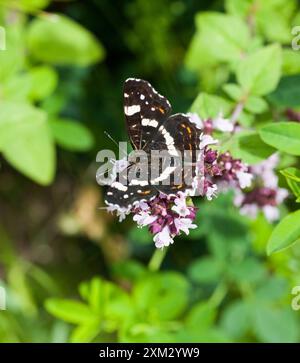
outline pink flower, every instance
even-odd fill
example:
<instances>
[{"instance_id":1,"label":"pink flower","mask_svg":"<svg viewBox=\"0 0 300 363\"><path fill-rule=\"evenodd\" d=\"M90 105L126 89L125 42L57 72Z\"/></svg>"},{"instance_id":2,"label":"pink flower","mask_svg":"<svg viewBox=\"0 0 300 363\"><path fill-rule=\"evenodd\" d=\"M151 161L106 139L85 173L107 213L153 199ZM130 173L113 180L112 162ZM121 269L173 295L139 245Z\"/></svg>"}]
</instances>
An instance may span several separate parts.
<instances>
[{"instance_id":1,"label":"pink flower","mask_svg":"<svg viewBox=\"0 0 300 363\"><path fill-rule=\"evenodd\" d=\"M183 231L187 236L189 233L189 229L193 229L197 228L197 226L196 224L192 224L192 220L189 218L177 218L179 219L175 219L175 225L178 230L179 231Z\"/></svg>"},{"instance_id":2,"label":"pink flower","mask_svg":"<svg viewBox=\"0 0 300 363\"><path fill-rule=\"evenodd\" d=\"M134 215L133 218L134 221L137 222L138 226L142 227L153 223L157 218L157 216L152 216L147 213L148 212L142 211L139 213Z\"/></svg>"},{"instance_id":3,"label":"pink flower","mask_svg":"<svg viewBox=\"0 0 300 363\"><path fill-rule=\"evenodd\" d=\"M190 121L194 123L196 127L203 130L205 134L211 135L214 130L217 130L223 132L231 132L234 130L234 126L232 122L228 119L225 119L222 112L220 112L216 118L203 121L196 113L190 113L188 114Z\"/></svg>"},{"instance_id":4,"label":"pink flower","mask_svg":"<svg viewBox=\"0 0 300 363\"><path fill-rule=\"evenodd\" d=\"M126 215L130 214L130 208L126 208L118 206L119 205L112 204L108 204L108 207L106 208L107 212L114 213L112 212L116 212L116 213L119 218L119 222L122 222L126 217Z\"/></svg>"},{"instance_id":5,"label":"pink flower","mask_svg":"<svg viewBox=\"0 0 300 363\"><path fill-rule=\"evenodd\" d=\"M245 193L236 191L236 195L234 200L234 204L238 207L240 207L240 211L242 215L247 215L251 218L255 218L260 209L264 214L268 221L272 222L279 219L280 215L279 210L279 206L284 200L287 197L288 193L285 189L276 187L277 188L271 188L260 186L258 186L253 189Z\"/></svg>"},{"instance_id":6,"label":"pink flower","mask_svg":"<svg viewBox=\"0 0 300 363\"><path fill-rule=\"evenodd\" d=\"M228 119L226 119L224 118L222 113L218 113L220 114L216 117L218 118L213 119L212 123L214 128L217 130L224 132L231 132L234 130L234 126L232 122Z\"/></svg>"},{"instance_id":7,"label":"pink flower","mask_svg":"<svg viewBox=\"0 0 300 363\"><path fill-rule=\"evenodd\" d=\"M172 210L176 212L179 216L184 217L185 217L190 214L190 211L186 203L186 198L184 194L185 193L179 192L177 198L175 198L174 203L175 204L172 208Z\"/></svg>"},{"instance_id":8,"label":"pink flower","mask_svg":"<svg viewBox=\"0 0 300 363\"><path fill-rule=\"evenodd\" d=\"M252 181L253 177L254 176L250 173L242 171L237 171L236 174L240 187L243 189L251 186Z\"/></svg>"},{"instance_id":9,"label":"pink flower","mask_svg":"<svg viewBox=\"0 0 300 363\"><path fill-rule=\"evenodd\" d=\"M213 139L213 137L209 135L206 135L202 133L200 136L200 149L203 149L209 145L215 144L218 143L218 140Z\"/></svg>"},{"instance_id":10,"label":"pink flower","mask_svg":"<svg viewBox=\"0 0 300 363\"><path fill-rule=\"evenodd\" d=\"M255 218L260 209L263 212L267 220L272 222L280 218L279 205L287 198L288 194L287 189L279 188L278 185L278 178L274 171L279 161L278 154L273 154L267 159L257 165L251 166L250 170L253 177L253 185L252 189L245 192L236 192L235 200L234 201L235 205L239 207L242 214L247 214L251 217Z\"/></svg>"},{"instance_id":11,"label":"pink flower","mask_svg":"<svg viewBox=\"0 0 300 363\"><path fill-rule=\"evenodd\" d=\"M207 187L206 196L209 201L213 199L213 197L216 197L217 193L217 189L218 189L216 184L212 184L211 186Z\"/></svg>"},{"instance_id":12,"label":"pink flower","mask_svg":"<svg viewBox=\"0 0 300 363\"><path fill-rule=\"evenodd\" d=\"M161 248L169 246L169 245L174 243L174 241L171 237L169 228L167 227L169 226L165 226L162 230L162 231L156 234L153 239L157 248Z\"/></svg>"},{"instance_id":13,"label":"pink flower","mask_svg":"<svg viewBox=\"0 0 300 363\"><path fill-rule=\"evenodd\" d=\"M187 196L182 192L178 192L176 196L169 196L164 194L160 194L149 200L136 203L131 209L130 212L134 214L133 219L138 225L140 227L148 226L150 233L154 235L153 239L157 248L161 248L174 242L173 238L182 231L188 234L190 228L196 228L196 225L192 224L192 222L195 218L196 214L196 208L192 206L187 206Z\"/></svg>"}]
</instances>

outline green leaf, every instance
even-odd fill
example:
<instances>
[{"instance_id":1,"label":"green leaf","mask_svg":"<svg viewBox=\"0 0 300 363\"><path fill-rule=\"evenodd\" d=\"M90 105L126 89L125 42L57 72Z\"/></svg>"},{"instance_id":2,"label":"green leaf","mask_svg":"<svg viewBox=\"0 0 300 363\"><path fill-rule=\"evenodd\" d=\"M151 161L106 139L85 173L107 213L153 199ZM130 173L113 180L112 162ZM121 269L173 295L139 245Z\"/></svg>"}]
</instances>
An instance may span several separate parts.
<instances>
[{"instance_id":1,"label":"green leaf","mask_svg":"<svg viewBox=\"0 0 300 363\"><path fill-rule=\"evenodd\" d=\"M53 142L46 118L46 113L28 104L22 103L16 103L6 102L1 104L0 113L0 149L8 162L25 175L37 182L43 185L47 185L51 183L54 177L55 165L55 151Z\"/></svg>"},{"instance_id":2,"label":"green leaf","mask_svg":"<svg viewBox=\"0 0 300 363\"><path fill-rule=\"evenodd\" d=\"M221 326L231 337L239 340L244 337L249 329L250 323L250 312L248 304L244 301L240 300L233 301L233 303L226 307L221 318Z\"/></svg>"},{"instance_id":3,"label":"green leaf","mask_svg":"<svg viewBox=\"0 0 300 363\"><path fill-rule=\"evenodd\" d=\"M261 35L268 40L272 42L276 41L284 43L290 43L291 16L296 12L296 3L294 0L290 1L278 0L269 0L259 1L255 3L251 0L245 0L241 2L234 0L226 0L225 6L228 12L237 16L239 16L243 19L251 18L251 27L256 35Z\"/></svg>"},{"instance_id":4,"label":"green leaf","mask_svg":"<svg viewBox=\"0 0 300 363\"><path fill-rule=\"evenodd\" d=\"M256 305L252 315L253 329L257 335L260 340L265 343L278 343L289 342L287 343L297 342L299 338L299 331L297 319L295 318L295 314L293 314L292 310L275 308L271 306L263 305Z\"/></svg>"},{"instance_id":5,"label":"green leaf","mask_svg":"<svg viewBox=\"0 0 300 363\"><path fill-rule=\"evenodd\" d=\"M242 86L243 90L252 95L263 95L269 93L275 89L279 81L281 69L281 48L277 45L272 45L263 48L249 55L239 63L237 70L237 78L240 85Z\"/></svg>"},{"instance_id":6,"label":"green leaf","mask_svg":"<svg viewBox=\"0 0 300 363\"><path fill-rule=\"evenodd\" d=\"M75 151L86 151L92 148L94 141L93 135L91 133L87 128L76 120L66 119L52 119L49 123L54 138L59 145L64 148L68 150Z\"/></svg>"},{"instance_id":7,"label":"green leaf","mask_svg":"<svg viewBox=\"0 0 300 363\"><path fill-rule=\"evenodd\" d=\"M41 61L56 64L85 66L102 60L104 56L104 49L97 39L87 30L71 19L63 15L53 14L45 14L31 21L27 36L27 41L29 52L37 59Z\"/></svg>"},{"instance_id":8,"label":"green leaf","mask_svg":"<svg viewBox=\"0 0 300 363\"><path fill-rule=\"evenodd\" d=\"M115 278L122 281L127 280L131 282L134 282L138 280L143 278L148 271L146 267L141 263L135 260L124 260L126 261L121 261L114 263L111 267L112 273L114 278Z\"/></svg>"},{"instance_id":9,"label":"green leaf","mask_svg":"<svg viewBox=\"0 0 300 363\"><path fill-rule=\"evenodd\" d=\"M300 182L300 170L294 167L289 167L282 170L279 172L286 177L288 179L295 180L293 181Z\"/></svg>"},{"instance_id":10,"label":"green leaf","mask_svg":"<svg viewBox=\"0 0 300 363\"><path fill-rule=\"evenodd\" d=\"M260 136L265 143L272 146L281 151L294 155L300 155L300 123L294 122L278 122L274 123L270 123L261 128L259 131Z\"/></svg>"},{"instance_id":11,"label":"green leaf","mask_svg":"<svg viewBox=\"0 0 300 363\"><path fill-rule=\"evenodd\" d=\"M213 54L207 53L207 49L205 36L201 31L197 31L193 36L186 54L185 59L185 64L187 68L193 71L200 71L208 67L213 66L218 62L215 58ZM201 56L205 53L205 57Z\"/></svg>"},{"instance_id":12,"label":"green leaf","mask_svg":"<svg viewBox=\"0 0 300 363\"><path fill-rule=\"evenodd\" d=\"M265 112L268 108L268 104L267 103L263 98L255 96L249 96L245 104L245 109L250 112L257 114Z\"/></svg>"},{"instance_id":13,"label":"green leaf","mask_svg":"<svg viewBox=\"0 0 300 363\"><path fill-rule=\"evenodd\" d=\"M29 73L29 80L31 89L29 95L31 99L35 101L39 101L44 99L53 93L56 87L58 82L58 78L57 74L53 68L48 66L40 66L31 69Z\"/></svg>"},{"instance_id":14,"label":"green leaf","mask_svg":"<svg viewBox=\"0 0 300 363\"><path fill-rule=\"evenodd\" d=\"M237 17L226 14L223 14L215 12L201 12L196 17L196 23L198 31L200 31L202 35L202 43L205 47L209 57L213 57L219 61L234 61L241 59L242 55L246 52L247 48L246 44L249 44L250 40L250 33L248 28L244 21Z\"/></svg>"},{"instance_id":15,"label":"green leaf","mask_svg":"<svg viewBox=\"0 0 300 363\"><path fill-rule=\"evenodd\" d=\"M72 333L70 338L70 342L75 343L88 343L92 341L99 334L101 330L101 325L100 323L96 321L97 322L87 323L89 324L80 325L74 329Z\"/></svg>"},{"instance_id":16,"label":"green leaf","mask_svg":"<svg viewBox=\"0 0 300 363\"><path fill-rule=\"evenodd\" d=\"M298 203L298 198L300 198L300 170L296 168L292 167L289 167L285 169L280 171L282 175L284 175L286 178L288 184L293 193L296 196L297 200L296 200Z\"/></svg>"},{"instance_id":17,"label":"green leaf","mask_svg":"<svg viewBox=\"0 0 300 363\"><path fill-rule=\"evenodd\" d=\"M48 6L50 2L50 0L19 0L16 5L16 9L17 8L23 11L28 11L29 13L37 10L42 9ZM4 0L4 4L7 3L7 5L11 5L11 0Z\"/></svg>"},{"instance_id":18,"label":"green leaf","mask_svg":"<svg viewBox=\"0 0 300 363\"><path fill-rule=\"evenodd\" d=\"M193 103L191 107L191 112L197 113L200 117L204 119L217 117L221 112L225 115L227 115L232 107L231 103L224 99L220 97L211 95L204 93L200 93L197 97Z\"/></svg>"},{"instance_id":19,"label":"green leaf","mask_svg":"<svg viewBox=\"0 0 300 363\"><path fill-rule=\"evenodd\" d=\"M300 75L293 75L284 77L280 80L279 84L276 90L268 96L268 99L274 104L278 106L285 107L296 107L300 105Z\"/></svg>"},{"instance_id":20,"label":"green leaf","mask_svg":"<svg viewBox=\"0 0 300 363\"><path fill-rule=\"evenodd\" d=\"M233 136L230 140L229 140L222 145L221 151L225 151L229 150L234 157L242 159L245 163L254 164L259 163L267 158L277 150L271 147L263 142L259 136L255 131L243 131Z\"/></svg>"},{"instance_id":21,"label":"green leaf","mask_svg":"<svg viewBox=\"0 0 300 363\"><path fill-rule=\"evenodd\" d=\"M95 277L90 281L89 296L88 302L92 309L96 312L100 312L101 310L101 301L102 297L103 283L101 279Z\"/></svg>"},{"instance_id":22,"label":"green leaf","mask_svg":"<svg viewBox=\"0 0 300 363\"><path fill-rule=\"evenodd\" d=\"M59 299L53 298L46 300L45 305L46 310L53 315L58 318L70 323L77 324L86 324L94 322L97 320L97 315L86 305L80 302L74 301L73 300Z\"/></svg>"},{"instance_id":23,"label":"green leaf","mask_svg":"<svg viewBox=\"0 0 300 363\"><path fill-rule=\"evenodd\" d=\"M300 209L298 211L291 213L285 217L277 224L272 233L267 245L267 254L270 255L275 252L277 252L289 247L296 242L300 237Z\"/></svg>"},{"instance_id":24,"label":"green leaf","mask_svg":"<svg viewBox=\"0 0 300 363\"><path fill-rule=\"evenodd\" d=\"M300 194L300 183L298 183L291 179L287 179L287 181L288 185L297 199L296 200L297 204L299 202Z\"/></svg>"},{"instance_id":25,"label":"green leaf","mask_svg":"<svg viewBox=\"0 0 300 363\"><path fill-rule=\"evenodd\" d=\"M0 51L0 78L1 82L4 80L10 80L13 75L22 68L24 64L25 54L24 44L23 27L18 24L14 24L9 25L5 30L6 46L7 49L4 51Z\"/></svg>"},{"instance_id":26,"label":"green leaf","mask_svg":"<svg viewBox=\"0 0 300 363\"><path fill-rule=\"evenodd\" d=\"M2 100L19 102L25 102L28 98L31 88L30 80L29 79L28 74L16 73L18 74L13 75L4 82L2 83L1 88L1 94Z\"/></svg>"},{"instance_id":27,"label":"green leaf","mask_svg":"<svg viewBox=\"0 0 300 363\"><path fill-rule=\"evenodd\" d=\"M137 283L134 288L134 294L135 308L142 314L151 318L151 321L163 321L172 320L179 316L183 312L187 305L188 299L188 293L189 285L186 279L181 274L173 272L169 272L158 275L150 275L147 279L146 277Z\"/></svg>"},{"instance_id":28,"label":"green leaf","mask_svg":"<svg viewBox=\"0 0 300 363\"><path fill-rule=\"evenodd\" d=\"M237 144L231 148L233 155L238 158L242 158L245 163L254 164L262 161L272 155L277 150L264 143L256 132L242 132L244 133L237 134L234 141L236 140Z\"/></svg>"},{"instance_id":29,"label":"green leaf","mask_svg":"<svg viewBox=\"0 0 300 363\"><path fill-rule=\"evenodd\" d=\"M259 27L265 38L271 42L279 42L285 44L289 44L291 40L291 28L290 21L283 16L280 12L273 11L265 11L260 13L257 18L258 23Z\"/></svg>"},{"instance_id":30,"label":"green leaf","mask_svg":"<svg viewBox=\"0 0 300 363\"><path fill-rule=\"evenodd\" d=\"M212 257L208 257L204 258L198 259L193 262L189 268L188 273L189 277L194 281L200 283L212 283L217 281L220 277L223 270L223 266L218 259L216 259Z\"/></svg>"},{"instance_id":31,"label":"green leaf","mask_svg":"<svg viewBox=\"0 0 300 363\"><path fill-rule=\"evenodd\" d=\"M266 277L267 272L264 266L257 260L251 257L249 257L244 260L234 263L232 263L227 266L229 275L235 282L240 283L245 283L256 284L264 280Z\"/></svg>"},{"instance_id":32,"label":"green leaf","mask_svg":"<svg viewBox=\"0 0 300 363\"><path fill-rule=\"evenodd\" d=\"M272 303L277 300L284 298L289 295L289 287L287 279L275 277L271 277L266 281L264 281L262 285L256 290L255 295L255 299L263 301L268 301Z\"/></svg>"},{"instance_id":33,"label":"green leaf","mask_svg":"<svg viewBox=\"0 0 300 363\"><path fill-rule=\"evenodd\" d=\"M223 86L223 89L233 100L238 101L242 99L243 95L243 91L239 85L228 83Z\"/></svg>"},{"instance_id":34,"label":"green leaf","mask_svg":"<svg viewBox=\"0 0 300 363\"><path fill-rule=\"evenodd\" d=\"M169 343L174 342L175 336L168 331L171 330L166 327L162 326L162 324L155 324L153 323L149 324L138 321L130 326L129 326L124 329L122 329L118 335L118 339L120 343Z\"/></svg>"},{"instance_id":35,"label":"green leaf","mask_svg":"<svg viewBox=\"0 0 300 363\"><path fill-rule=\"evenodd\" d=\"M283 61L282 68L282 73L285 75L293 75L299 73L300 73L300 56L299 52L296 51L291 49L283 49L282 56L283 56L282 63Z\"/></svg>"},{"instance_id":36,"label":"green leaf","mask_svg":"<svg viewBox=\"0 0 300 363\"><path fill-rule=\"evenodd\" d=\"M216 318L217 313L216 308L215 308L208 303L205 303L201 302L192 307L192 308L189 312L186 318L185 323L186 328L190 331L198 333L201 331L205 331L211 327L212 327Z\"/></svg>"}]
</instances>

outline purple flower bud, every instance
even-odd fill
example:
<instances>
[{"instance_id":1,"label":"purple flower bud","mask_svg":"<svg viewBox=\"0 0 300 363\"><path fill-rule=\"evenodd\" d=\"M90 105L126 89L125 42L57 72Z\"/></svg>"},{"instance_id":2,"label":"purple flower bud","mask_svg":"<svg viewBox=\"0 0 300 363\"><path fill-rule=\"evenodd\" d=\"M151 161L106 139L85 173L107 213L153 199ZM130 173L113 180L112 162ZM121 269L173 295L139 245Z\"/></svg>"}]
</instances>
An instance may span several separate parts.
<instances>
[{"instance_id":1,"label":"purple flower bud","mask_svg":"<svg viewBox=\"0 0 300 363\"><path fill-rule=\"evenodd\" d=\"M205 152L204 161L206 163L212 164L217 158L217 154L218 155L217 151L209 149Z\"/></svg>"}]
</instances>

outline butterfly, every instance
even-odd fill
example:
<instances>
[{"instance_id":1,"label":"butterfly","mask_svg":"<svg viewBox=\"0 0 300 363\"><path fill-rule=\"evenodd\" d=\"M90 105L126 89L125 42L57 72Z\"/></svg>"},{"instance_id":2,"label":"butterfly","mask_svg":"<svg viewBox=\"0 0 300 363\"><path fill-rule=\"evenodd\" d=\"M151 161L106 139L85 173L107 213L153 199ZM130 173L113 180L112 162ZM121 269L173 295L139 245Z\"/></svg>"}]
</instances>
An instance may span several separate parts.
<instances>
[{"instance_id":1,"label":"butterfly","mask_svg":"<svg viewBox=\"0 0 300 363\"><path fill-rule=\"evenodd\" d=\"M149 156L148 161L148 165L150 170L151 159L150 155L154 150L159 151L163 150L168 154L174 158L179 152L190 151L193 163L196 159L195 151L199 149L199 143L201 132L186 114L178 113L172 115L170 102L153 88L150 83L142 79L128 78L124 84L124 111L128 135L132 146L134 150L142 150ZM182 178L181 183L175 184L175 174L179 172L184 173L183 167L178 171L174 165L166 164L162 161L159 168L159 173L157 177L153 179L149 174L142 180L133 179L129 181L125 180L128 175L134 171L138 176L139 172L135 170L136 164L133 163L128 166L124 178L124 172L121 178L113 181L107 191L105 199L106 204L111 205L115 205L121 208L128 208L133 206L135 202L142 200L148 200L160 193L168 195L175 194L179 191L185 191L188 187ZM165 186L163 182L166 178L170 178L170 183ZM196 173L193 169L192 174Z\"/></svg>"}]
</instances>

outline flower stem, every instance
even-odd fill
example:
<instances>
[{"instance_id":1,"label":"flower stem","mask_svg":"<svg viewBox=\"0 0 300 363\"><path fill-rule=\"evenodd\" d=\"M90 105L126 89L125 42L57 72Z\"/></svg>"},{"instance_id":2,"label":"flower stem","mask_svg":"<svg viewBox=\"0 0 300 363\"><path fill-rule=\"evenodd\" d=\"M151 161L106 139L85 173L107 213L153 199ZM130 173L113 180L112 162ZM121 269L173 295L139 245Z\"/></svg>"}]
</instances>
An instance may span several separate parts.
<instances>
[{"instance_id":1,"label":"flower stem","mask_svg":"<svg viewBox=\"0 0 300 363\"><path fill-rule=\"evenodd\" d=\"M168 249L166 248L162 248L164 249L156 249L153 254L149 262L148 267L150 271L155 272L159 270L164 259L166 255Z\"/></svg>"},{"instance_id":2,"label":"flower stem","mask_svg":"<svg viewBox=\"0 0 300 363\"><path fill-rule=\"evenodd\" d=\"M231 118L231 122L234 124L236 122L240 115L243 110L244 106L244 102L242 101L238 103L235 108L232 114Z\"/></svg>"}]
</instances>

